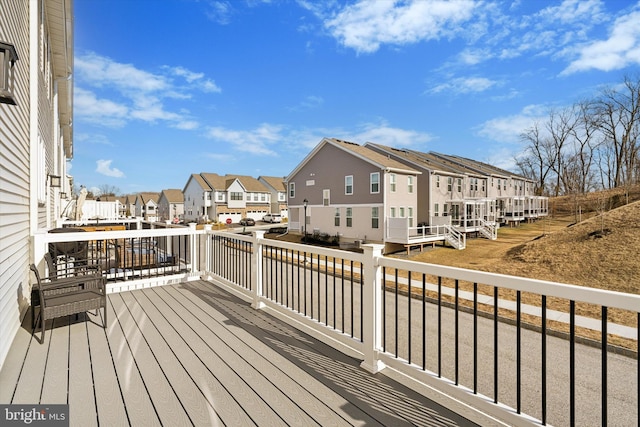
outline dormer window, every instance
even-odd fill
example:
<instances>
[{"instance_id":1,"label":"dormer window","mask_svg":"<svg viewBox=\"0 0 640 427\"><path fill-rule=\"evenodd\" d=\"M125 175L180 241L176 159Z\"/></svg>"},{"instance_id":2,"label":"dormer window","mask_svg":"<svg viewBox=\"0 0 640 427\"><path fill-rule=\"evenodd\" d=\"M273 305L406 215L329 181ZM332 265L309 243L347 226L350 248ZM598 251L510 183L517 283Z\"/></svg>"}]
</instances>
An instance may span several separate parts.
<instances>
[{"instance_id":1,"label":"dormer window","mask_svg":"<svg viewBox=\"0 0 640 427\"><path fill-rule=\"evenodd\" d=\"M14 87L15 89L15 70L14 66L18 58L15 48L13 45L2 42L0 42L0 103L4 103L14 105L16 104Z\"/></svg>"}]
</instances>

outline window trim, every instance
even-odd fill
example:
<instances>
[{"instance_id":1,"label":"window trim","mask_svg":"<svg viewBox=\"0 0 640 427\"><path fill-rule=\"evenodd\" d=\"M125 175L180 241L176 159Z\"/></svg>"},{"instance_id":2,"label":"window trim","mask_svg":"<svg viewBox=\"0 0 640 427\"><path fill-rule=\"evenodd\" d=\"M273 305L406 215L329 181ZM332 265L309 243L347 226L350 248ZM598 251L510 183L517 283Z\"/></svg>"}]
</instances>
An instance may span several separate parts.
<instances>
[{"instance_id":1,"label":"window trim","mask_svg":"<svg viewBox=\"0 0 640 427\"><path fill-rule=\"evenodd\" d=\"M378 229L379 227L379 207L375 206L371 208L371 225L372 229Z\"/></svg>"},{"instance_id":2,"label":"window trim","mask_svg":"<svg viewBox=\"0 0 640 427\"><path fill-rule=\"evenodd\" d=\"M370 194L379 194L380 192L380 172L374 172L370 174ZM374 181L374 177L376 177L378 181L374 182ZM374 191L374 185L378 187Z\"/></svg>"},{"instance_id":3,"label":"window trim","mask_svg":"<svg viewBox=\"0 0 640 427\"><path fill-rule=\"evenodd\" d=\"M354 182L353 175L349 175L345 176L345 183L344 181L345 187L345 195L353 195L354 193ZM350 181L350 184L347 182Z\"/></svg>"},{"instance_id":4,"label":"window trim","mask_svg":"<svg viewBox=\"0 0 640 427\"><path fill-rule=\"evenodd\" d=\"M15 92L15 85L16 77L15 62L19 59L15 47L8 43L0 41L0 103L16 105Z\"/></svg>"},{"instance_id":5,"label":"window trim","mask_svg":"<svg viewBox=\"0 0 640 427\"><path fill-rule=\"evenodd\" d=\"M345 214L346 220L346 227L352 227L353 225L353 211L351 207L347 207L346 210L346 216Z\"/></svg>"},{"instance_id":6,"label":"window trim","mask_svg":"<svg viewBox=\"0 0 640 427\"><path fill-rule=\"evenodd\" d=\"M295 198L295 182L290 182L289 185L289 198Z\"/></svg>"}]
</instances>

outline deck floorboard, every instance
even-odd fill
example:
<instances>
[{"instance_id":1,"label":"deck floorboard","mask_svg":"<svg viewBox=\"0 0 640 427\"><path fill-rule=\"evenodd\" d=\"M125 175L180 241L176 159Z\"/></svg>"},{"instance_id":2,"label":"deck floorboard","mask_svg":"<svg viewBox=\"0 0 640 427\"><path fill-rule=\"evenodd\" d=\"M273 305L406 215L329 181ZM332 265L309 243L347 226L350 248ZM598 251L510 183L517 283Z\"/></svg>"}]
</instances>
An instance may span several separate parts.
<instances>
[{"instance_id":1,"label":"deck floorboard","mask_svg":"<svg viewBox=\"0 0 640 427\"><path fill-rule=\"evenodd\" d=\"M30 313L16 337L0 373L0 403L48 404L69 402L71 426L113 425L230 426L333 425L337 426L472 425L469 421L382 375L372 375L360 368L359 361L349 357L259 310L207 281L195 281L109 295L107 307L109 323L106 330L102 328L102 315L83 314L48 322L43 345L31 334Z\"/></svg>"}]
</instances>

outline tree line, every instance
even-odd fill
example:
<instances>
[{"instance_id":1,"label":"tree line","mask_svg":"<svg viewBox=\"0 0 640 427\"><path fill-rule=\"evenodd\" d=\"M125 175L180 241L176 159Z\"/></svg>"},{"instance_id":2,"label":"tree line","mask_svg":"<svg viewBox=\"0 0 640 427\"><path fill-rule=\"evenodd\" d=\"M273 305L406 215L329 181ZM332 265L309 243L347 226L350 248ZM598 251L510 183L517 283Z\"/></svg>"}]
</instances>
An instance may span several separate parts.
<instances>
[{"instance_id":1,"label":"tree line","mask_svg":"<svg viewBox=\"0 0 640 427\"><path fill-rule=\"evenodd\" d=\"M536 194L555 196L573 194L583 194L595 190L625 187L640 183L640 143L638 139L640 131L640 75L633 77L625 76L621 84L603 88L592 98L579 101L568 107L550 110L546 119L534 122L532 126L521 133L520 138L525 145L524 153L515 159L519 172L536 183Z\"/></svg>"}]
</instances>

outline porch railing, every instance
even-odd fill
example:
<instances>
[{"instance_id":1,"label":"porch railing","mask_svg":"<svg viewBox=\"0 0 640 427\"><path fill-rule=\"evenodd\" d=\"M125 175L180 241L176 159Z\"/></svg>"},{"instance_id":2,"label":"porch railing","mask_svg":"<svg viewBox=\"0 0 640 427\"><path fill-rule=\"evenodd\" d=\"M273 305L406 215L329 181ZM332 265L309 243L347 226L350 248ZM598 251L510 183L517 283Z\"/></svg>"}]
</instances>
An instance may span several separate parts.
<instances>
[{"instance_id":1,"label":"porch railing","mask_svg":"<svg viewBox=\"0 0 640 427\"><path fill-rule=\"evenodd\" d=\"M203 277L235 293L260 308L351 356L362 360L362 368L390 376L454 409L476 408L494 421L508 425L548 424L559 425L637 425L639 421L640 369L638 358L638 330L640 326L640 296L570 285L413 262L382 256L382 245L363 245L364 254L265 239L263 230L246 235L190 228L120 232L42 233L35 236L36 259L42 258L50 243L82 241L96 247L98 240L154 240L154 249L176 259L173 265L139 269L137 277L110 273L109 292L113 292Z\"/></svg>"}]
</instances>

